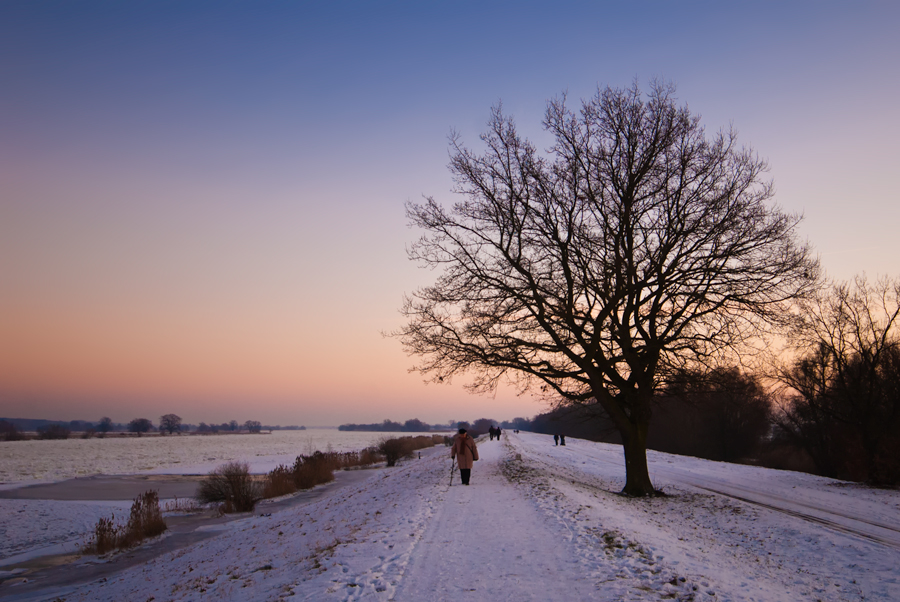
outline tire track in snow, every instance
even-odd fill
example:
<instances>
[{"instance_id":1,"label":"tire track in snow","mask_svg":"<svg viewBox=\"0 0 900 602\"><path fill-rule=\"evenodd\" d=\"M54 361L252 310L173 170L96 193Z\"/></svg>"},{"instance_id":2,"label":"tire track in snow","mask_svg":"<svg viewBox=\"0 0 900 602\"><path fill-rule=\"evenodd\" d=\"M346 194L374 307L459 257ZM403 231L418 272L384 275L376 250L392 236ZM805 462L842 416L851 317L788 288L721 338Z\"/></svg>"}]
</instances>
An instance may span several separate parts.
<instances>
[{"instance_id":1,"label":"tire track in snow","mask_svg":"<svg viewBox=\"0 0 900 602\"><path fill-rule=\"evenodd\" d=\"M802 520L825 527L840 533L857 537L882 545L900 550L900 528L847 513L838 509L809 503L805 501L758 491L730 483L721 482L710 476L700 477L651 462L649 466L652 473L665 476L674 485L688 486L777 512ZM578 464L563 464L569 471L569 477L572 482L588 487L607 491L611 491L583 479L590 476L578 470ZM617 466L624 470L621 462L615 462L599 454L586 453L579 449L578 454L587 459ZM544 463L548 467L557 470L561 467L560 463ZM573 473L578 473L577 478Z\"/></svg>"}]
</instances>

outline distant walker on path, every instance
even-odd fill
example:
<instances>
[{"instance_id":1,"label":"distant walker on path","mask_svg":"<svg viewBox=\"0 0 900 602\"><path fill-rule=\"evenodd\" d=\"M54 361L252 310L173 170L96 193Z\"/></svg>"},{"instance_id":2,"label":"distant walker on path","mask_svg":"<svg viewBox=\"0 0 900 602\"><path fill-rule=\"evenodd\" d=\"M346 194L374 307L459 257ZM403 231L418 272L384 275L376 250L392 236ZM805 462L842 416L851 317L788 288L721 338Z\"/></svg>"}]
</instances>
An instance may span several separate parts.
<instances>
[{"instance_id":1,"label":"distant walker on path","mask_svg":"<svg viewBox=\"0 0 900 602\"><path fill-rule=\"evenodd\" d=\"M456 458L460 472L461 480L463 485L469 485L470 476L473 463L479 459L476 445L474 439L467 434L466 429L460 428L458 435L454 438L454 442L451 451L451 458Z\"/></svg>"}]
</instances>

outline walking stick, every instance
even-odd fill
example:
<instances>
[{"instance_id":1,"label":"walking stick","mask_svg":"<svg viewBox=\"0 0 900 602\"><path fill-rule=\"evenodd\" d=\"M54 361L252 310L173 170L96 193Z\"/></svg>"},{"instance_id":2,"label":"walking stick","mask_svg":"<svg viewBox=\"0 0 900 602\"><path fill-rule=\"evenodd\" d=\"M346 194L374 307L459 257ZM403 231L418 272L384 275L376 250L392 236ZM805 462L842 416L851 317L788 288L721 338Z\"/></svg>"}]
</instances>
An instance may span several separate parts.
<instances>
[{"instance_id":1,"label":"walking stick","mask_svg":"<svg viewBox=\"0 0 900 602\"><path fill-rule=\"evenodd\" d=\"M452 486L452 482L455 468L456 464L454 459L452 457L451 460L450 482L449 486Z\"/></svg>"}]
</instances>

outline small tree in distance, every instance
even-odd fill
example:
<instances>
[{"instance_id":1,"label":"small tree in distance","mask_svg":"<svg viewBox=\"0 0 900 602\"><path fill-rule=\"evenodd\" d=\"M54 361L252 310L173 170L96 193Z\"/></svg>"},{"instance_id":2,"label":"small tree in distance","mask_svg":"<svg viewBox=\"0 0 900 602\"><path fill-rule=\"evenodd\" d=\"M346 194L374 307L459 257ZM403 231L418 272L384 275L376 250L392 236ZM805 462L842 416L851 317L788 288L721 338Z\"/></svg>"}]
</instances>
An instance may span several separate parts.
<instances>
[{"instance_id":1,"label":"small tree in distance","mask_svg":"<svg viewBox=\"0 0 900 602\"><path fill-rule=\"evenodd\" d=\"M113 427L113 423L110 417L102 417L98 423L96 428L99 433L105 434L111 431Z\"/></svg>"},{"instance_id":2,"label":"small tree in distance","mask_svg":"<svg viewBox=\"0 0 900 602\"><path fill-rule=\"evenodd\" d=\"M136 418L131 421L128 426L129 432L135 433L139 435L139 436L143 433L149 432L153 427L152 423L149 419L143 418Z\"/></svg>"},{"instance_id":3,"label":"small tree in distance","mask_svg":"<svg viewBox=\"0 0 900 602\"><path fill-rule=\"evenodd\" d=\"M262 428L261 422L253 420L249 420L244 423L244 428L246 428L248 432L253 433L260 433Z\"/></svg>"},{"instance_id":4,"label":"small tree in distance","mask_svg":"<svg viewBox=\"0 0 900 602\"><path fill-rule=\"evenodd\" d=\"M160 417L159 430L166 433L173 434L181 430L182 419L178 416L174 414L167 414Z\"/></svg>"},{"instance_id":5,"label":"small tree in distance","mask_svg":"<svg viewBox=\"0 0 900 602\"><path fill-rule=\"evenodd\" d=\"M408 322L397 333L406 351L422 360L414 368L436 382L449 382L455 374L473 375L469 390L491 394L503 380L557 403L600 406L616 427L623 442L626 473L625 494L639 496L655 494L646 463L647 438L655 392L677 369L718 363L786 316L793 300L816 288L819 268L808 247L795 239L800 216L786 214L770 204L773 185L762 177L768 166L750 149L738 146L733 130L707 137L698 116L674 102L675 87L654 82L646 99L638 88L601 90L575 113L563 98L549 102L543 125L554 139L547 153L540 153L496 107L482 138L487 150L478 155L452 136L450 169L462 201L447 209L432 198L407 206L408 218L425 233L409 250L409 258L441 271L435 283L408 296L401 310Z\"/></svg>"}]
</instances>

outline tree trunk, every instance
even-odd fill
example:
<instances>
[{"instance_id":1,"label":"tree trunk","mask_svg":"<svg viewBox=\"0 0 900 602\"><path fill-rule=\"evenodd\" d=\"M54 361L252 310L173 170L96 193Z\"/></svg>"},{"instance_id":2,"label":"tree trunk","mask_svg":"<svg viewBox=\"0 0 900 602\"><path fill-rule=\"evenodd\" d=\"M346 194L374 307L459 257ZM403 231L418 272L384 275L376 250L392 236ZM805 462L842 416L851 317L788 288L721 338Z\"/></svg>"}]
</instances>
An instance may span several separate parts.
<instances>
[{"instance_id":1,"label":"tree trunk","mask_svg":"<svg viewBox=\"0 0 900 602\"><path fill-rule=\"evenodd\" d=\"M657 492L653 486L649 476L646 454L646 445L649 423L632 425L628 432L622 432L626 471L626 483L622 493L631 496L641 497L655 495Z\"/></svg>"}]
</instances>

